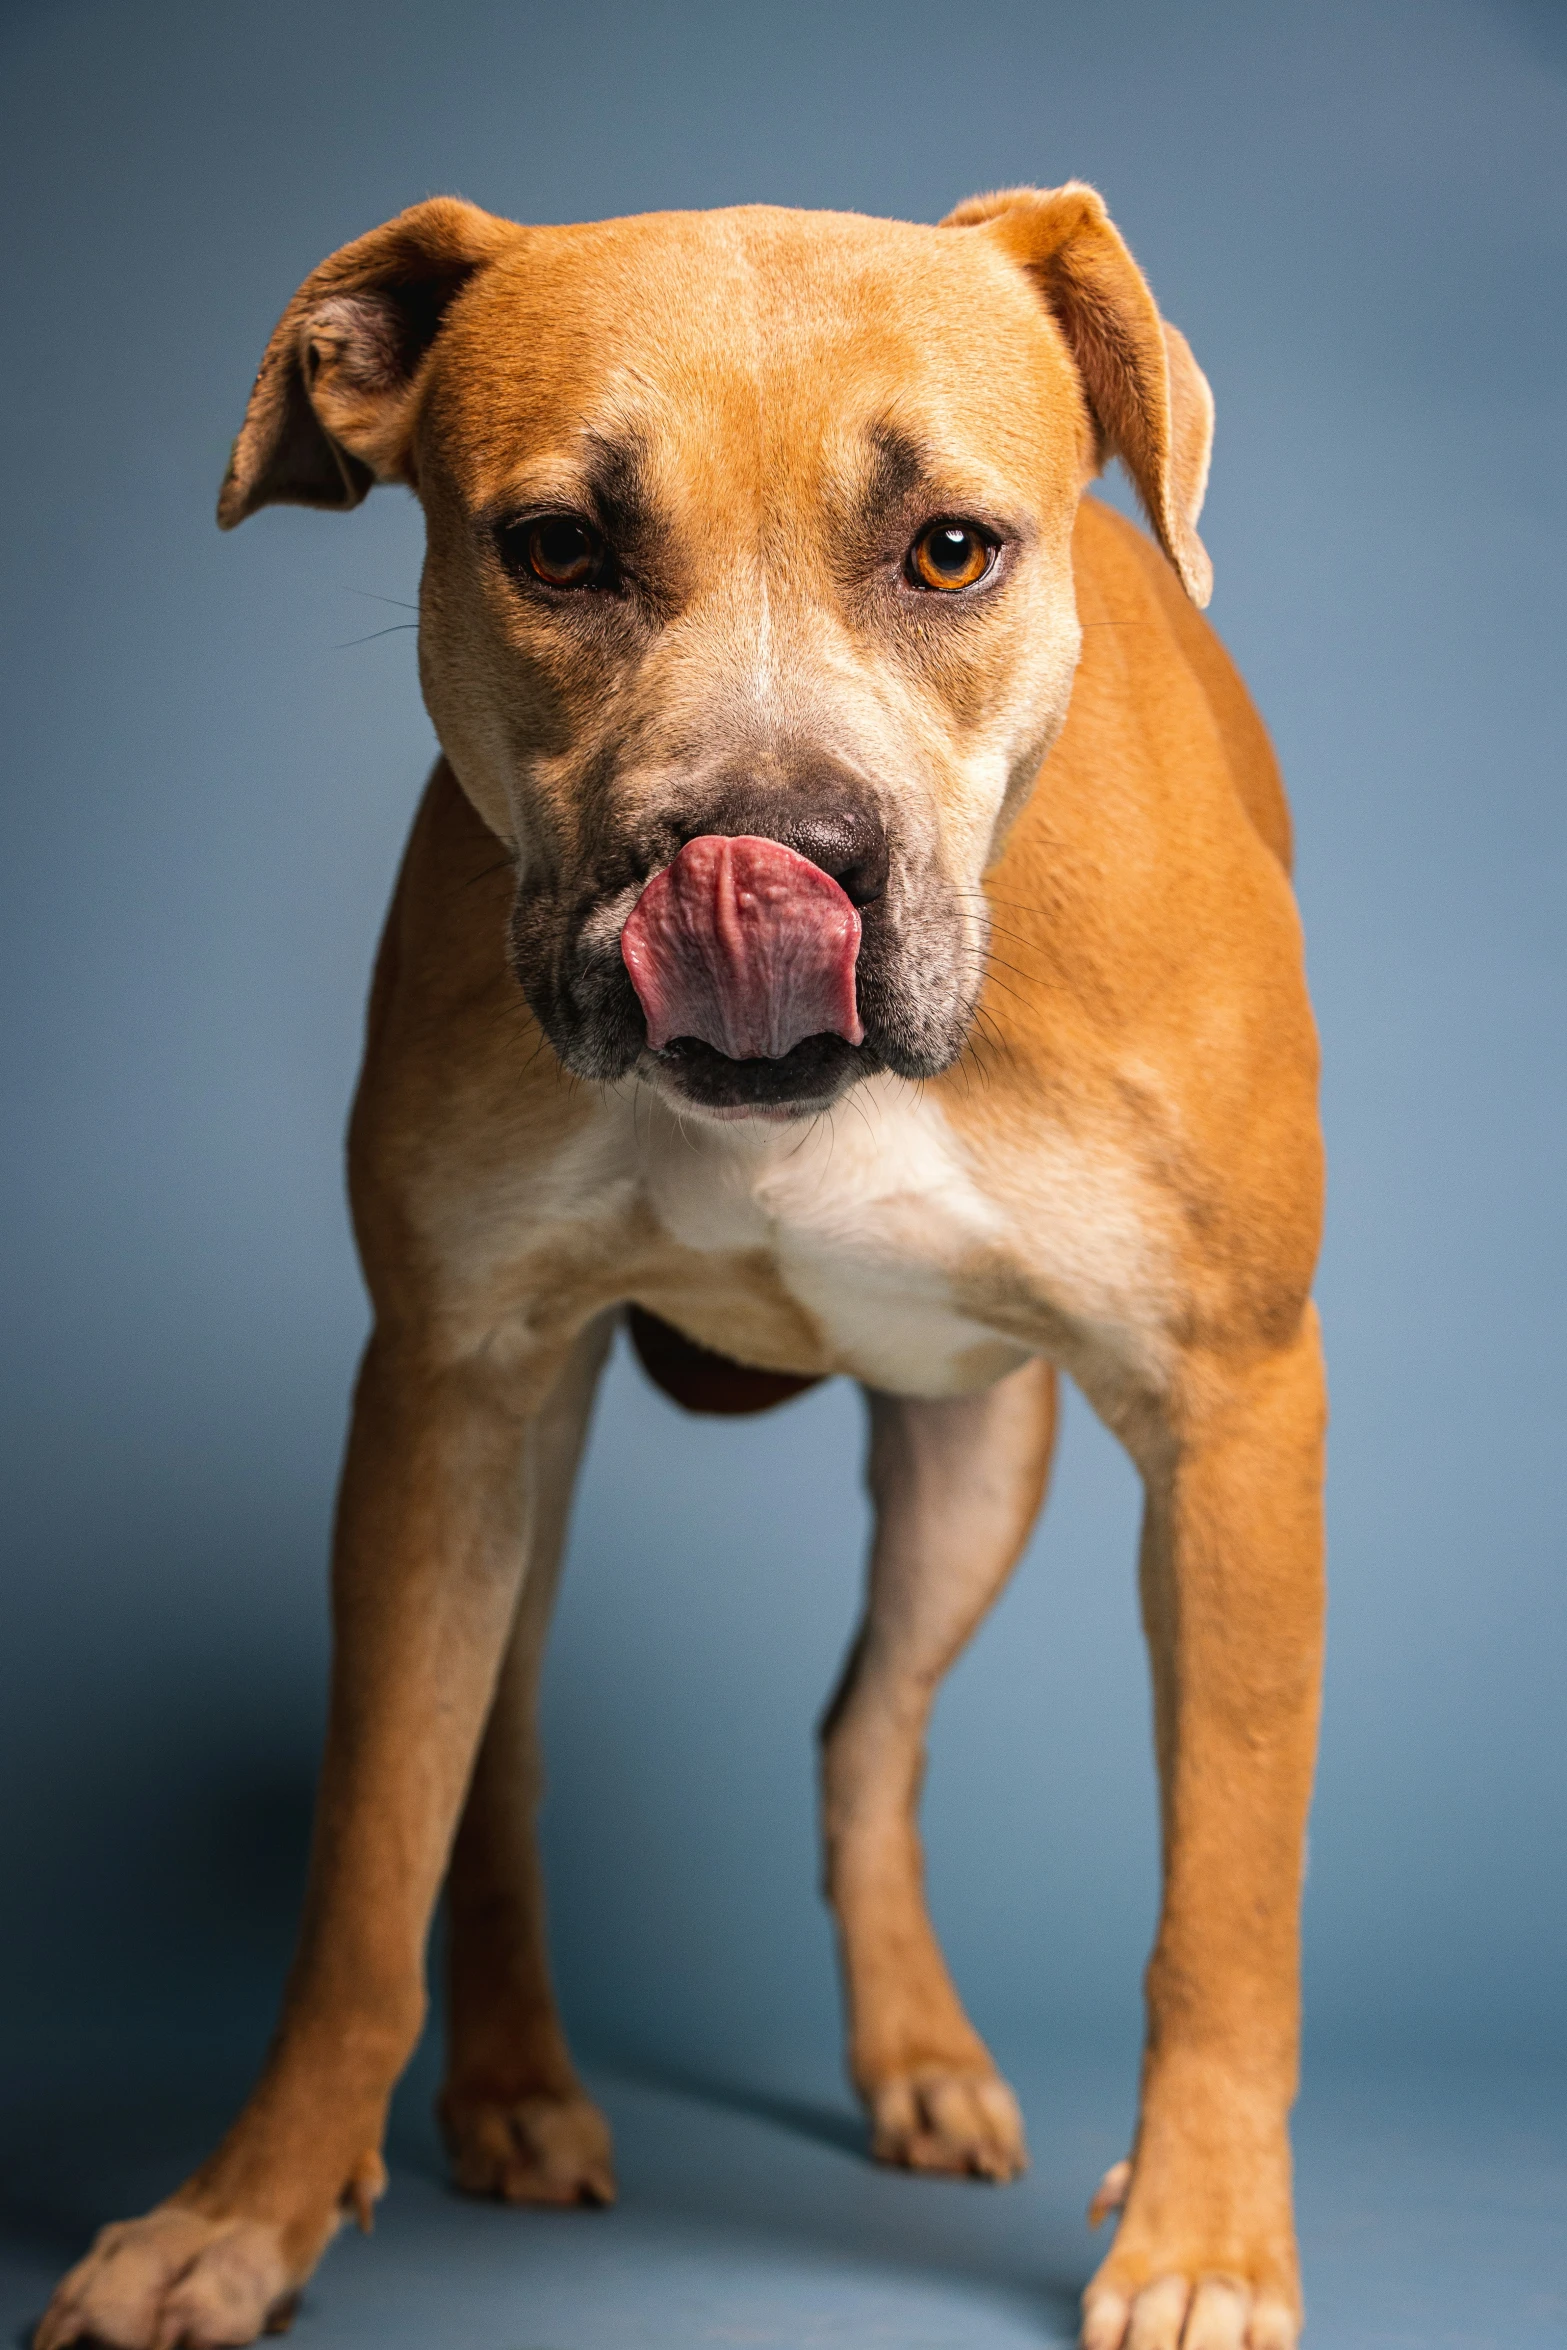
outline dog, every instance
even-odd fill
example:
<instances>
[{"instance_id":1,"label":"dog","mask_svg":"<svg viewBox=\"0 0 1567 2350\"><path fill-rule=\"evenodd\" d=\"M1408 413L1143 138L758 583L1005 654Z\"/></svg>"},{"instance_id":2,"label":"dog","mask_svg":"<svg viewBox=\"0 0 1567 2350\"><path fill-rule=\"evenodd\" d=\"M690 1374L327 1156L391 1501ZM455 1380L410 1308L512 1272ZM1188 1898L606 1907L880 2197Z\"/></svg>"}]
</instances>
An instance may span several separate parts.
<instances>
[{"instance_id":1,"label":"dog","mask_svg":"<svg viewBox=\"0 0 1567 2350\"><path fill-rule=\"evenodd\" d=\"M552 2001L534 1832L539 1664L596 1374L624 1312L655 1375L688 1402L741 1410L837 1372L865 1387L876 1520L864 1616L821 1732L825 1874L846 1985L848 2068L882 2161L1006 2181L1026 2160L1018 2106L962 2008L927 1915L915 1813L933 1692L1017 1561L1046 1487L1061 1369L1127 1447L1147 1493L1140 1569L1161 1787L1163 1878L1135 2144L1095 2199L1119 2224L1084 2298L1084 2350L1292 2350L1301 2322L1288 2126L1298 2063L1298 1915L1321 1664L1323 1378L1311 1287L1322 1206L1316 1044L1290 876L1290 822L1266 732L1205 620L1211 568L1197 533L1213 428L1209 387L1092 189L1076 183L977 197L936 227L761 207L534 229L436 198L347 246L305 280L268 346L219 501L224 528L275 501L347 510L380 481L412 487L428 522L418 644L423 691L443 749L410 836L376 967L350 1142L351 1203L375 1320L357 1387L336 1530L330 1715L301 1940L263 2077L220 2148L165 2204L104 2232L55 2294L35 2345L208 2350L276 2329L344 2218L371 2222L389 2094L423 2027L425 1933L443 1878L450 1893L449 2065L440 2112L461 2186L522 2203L612 2199L611 2137L575 2072ZM1137 486L1153 539L1085 492L1112 456Z\"/></svg>"}]
</instances>

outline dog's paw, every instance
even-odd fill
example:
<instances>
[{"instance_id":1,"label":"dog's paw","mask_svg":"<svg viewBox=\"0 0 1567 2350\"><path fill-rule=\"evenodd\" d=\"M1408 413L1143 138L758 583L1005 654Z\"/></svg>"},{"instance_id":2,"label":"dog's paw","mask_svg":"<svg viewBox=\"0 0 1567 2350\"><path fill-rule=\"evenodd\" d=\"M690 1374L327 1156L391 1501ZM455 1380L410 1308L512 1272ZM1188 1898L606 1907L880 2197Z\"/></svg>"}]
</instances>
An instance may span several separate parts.
<instances>
[{"instance_id":1,"label":"dog's paw","mask_svg":"<svg viewBox=\"0 0 1567 2350\"><path fill-rule=\"evenodd\" d=\"M1158 2224L1141 2217L1133 2200L1135 2176L1131 2162L1120 2162L1108 2171L1089 2207L1089 2222L1095 2226L1117 2209L1127 2211L1110 2254L1084 2291L1081 2350L1294 2350L1300 2333L1300 2307L1292 2230L1286 2216L1274 2227L1254 2222L1243 2239L1188 2210L1184 2226L1176 2210L1166 2203Z\"/></svg>"},{"instance_id":2,"label":"dog's paw","mask_svg":"<svg viewBox=\"0 0 1567 2350\"><path fill-rule=\"evenodd\" d=\"M610 2127L600 2110L581 2092L566 2097L541 2095L504 2100L447 2091L441 2101L440 2116L458 2186L466 2192L507 2201L561 2206L614 2204L617 2194Z\"/></svg>"},{"instance_id":3,"label":"dog's paw","mask_svg":"<svg viewBox=\"0 0 1567 2350\"><path fill-rule=\"evenodd\" d=\"M1294 2350L1300 2333L1296 2306L1278 2289L1247 2281L1230 2273L1205 2271L1195 2267L1160 2276L1138 2287L1129 2280L1118 2283L1102 2269L1085 2293L1080 2350Z\"/></svg>"},{"instance_id":4,"label":"dog's paw","mask_svg":"<svg viewBox=\"0 0 1567 2350\"><path fill-rule=\"evenodd\" d=\"M931 2067L890 2078L868 2089L873 2155L879 2161L924 2172L975 2177L998 2183L1009 2181L1025 2171L1028 2159L1022 2117L1010 2087L996 2073Z\"/></svg>"},{"instance_id":5,"label":"dog's paw","mask_svg":"<svg viewBox=\"0 0 1567 2350\"><path fill-rule=\"evenodd\" d=\"M103 2228L85 2259L62 2280L33 2338L33 2350L59 2350L78 2342L104 2346L102 2350L233 2350L265 2333L286 2331L301 2278L291 2271L278 2226L239 2219L211 2219L177 2205L165 2205L141 2218Z\"/></svg>"}]
</instances>

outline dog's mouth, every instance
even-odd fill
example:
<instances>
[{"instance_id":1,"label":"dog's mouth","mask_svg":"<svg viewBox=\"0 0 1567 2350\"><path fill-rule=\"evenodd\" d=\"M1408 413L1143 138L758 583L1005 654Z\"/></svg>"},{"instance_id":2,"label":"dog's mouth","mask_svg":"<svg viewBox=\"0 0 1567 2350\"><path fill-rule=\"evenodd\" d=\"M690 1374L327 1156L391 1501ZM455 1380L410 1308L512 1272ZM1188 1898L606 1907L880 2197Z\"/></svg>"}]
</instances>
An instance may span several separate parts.
<instances>
[{"instance_id":1,"label":"dog's mouth","mask_svg":"<svg viewBox=\"0 0 1567 2350\"><path fill-rule=\"evenodd\" d=\"M866 1037L857 1002L856 969L861 940L861 917L841 885L821 867L774 839L704 833L691 840L644 888L621 933L620 953L645 1018L647 1050L682 1097L724 1115L787 1114L831 1098L840 1088Z\"/></svg>"},{"instance_id":2,"label":"dog's mouth","mask_svg":"<svg viewBox=\"0 0 1567 2350\"><path fill-rule=\"evenodd\" d=\"M723 831L710 828L660 843L663 853L644 861L645 845L627 839L573 890L557 872L523 880L509 928L514 972L561 1063L581 1078L612 1083L634 1074L681 1103L721 1119L805 1117L826 1109L854 1083L883 1071L920 1079L947 1067L963 1049L981 946L969 896L915 872L862 824L873 854L842 820L813 829L795 820L798 848L753 824Z\"/></svg>"},{"instance_id":3,"label":"dog's mouth","mask_svg":"<svg viewBox=\"0 0 1567 2350\"><path fill-rule=\"evenodd\" d=\"M805 1039L777 1059L734 1059L696 1038L677 1038L651 1058L669 1090L696 1107L728 1120L754 1116L791 1119L827 1108L851 1081L881 1066L879 1059L862 1053L835 1036L822 1034Z\"/></svg>"}]
</instances>

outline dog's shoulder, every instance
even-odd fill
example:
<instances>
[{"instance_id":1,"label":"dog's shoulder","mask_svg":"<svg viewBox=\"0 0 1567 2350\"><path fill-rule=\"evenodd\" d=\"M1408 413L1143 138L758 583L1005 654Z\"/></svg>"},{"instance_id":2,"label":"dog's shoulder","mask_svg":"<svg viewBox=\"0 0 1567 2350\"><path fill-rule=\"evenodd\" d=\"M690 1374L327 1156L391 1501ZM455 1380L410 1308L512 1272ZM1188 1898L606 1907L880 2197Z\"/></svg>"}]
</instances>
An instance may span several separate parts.
<instances>
[{"instance_id":1,"label":"dog's shoulder","mask_svg":"<svg viewBox=\"0 0 1567 2350\"><path fill-rule=\"evenodd\" d=\"M599 1092L568 1074L549 1049L510 969L507 940L515 889L514 859L478 816L444 758L433 771L413 824L382 935L368 1002L365 1054L349 1130L349 1179L356 1224L366 1267L413 1267L439 1230L443 1254L457 1238L456 1202L526 1188L531 1175L564 1165L595 1123Z\"/></svg>"},{"instance_id":2,"label":"dog's shoulder","mask_svg":"<svg viewBox=\"0 0 1567 2350\"><path fill-rule=\"evenodd\" d=\"M1213 625L1192 604L1167 558L1144 532L1094 495L1081 501L1073 538L1074 573L1085 634L1085 661L1094 666L1100 651L1089 639L1119 629L1141 639L1129 654L1134 667L1145 672L1175 663L1196 684L1211 714L1234 791L1255 830L1288 875L1293 863L1292 825L1282 777L1268 732L1232 659Z\"/></svg>"}]
</instances>

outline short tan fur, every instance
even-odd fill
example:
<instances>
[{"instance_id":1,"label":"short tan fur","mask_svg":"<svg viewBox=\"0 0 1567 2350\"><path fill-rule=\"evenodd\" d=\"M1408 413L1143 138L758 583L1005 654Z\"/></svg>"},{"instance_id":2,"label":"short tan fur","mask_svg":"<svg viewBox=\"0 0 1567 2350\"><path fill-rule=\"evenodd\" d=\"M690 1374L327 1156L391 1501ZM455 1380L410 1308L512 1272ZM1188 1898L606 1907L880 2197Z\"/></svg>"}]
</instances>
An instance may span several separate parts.
<instances>
[{"instance_id":1,"label":"short tan fur","mask_svg":"<svg viewBox=\"0 0 1567 2350\"><path fill-rule=\"evenodd\" d=\"M1286 2123L1296 2081L1298 1912L1321 1663L1323 1379L1310 1289L1322 1207L1315 1060L1282 792L1262 724L1204 620L1211 571L1197 532L1213 424L1209 389L1091 189L976 198L939 228L766 209L524 229L447 198L422 205L323 263L292 301L269 346L221 497L225 526L275 501L351 507L379 480L411 485L428 518L420 674L444 750L414 827L378 961L350 1147L354 1221L374 1308L337 1516L330 1720L302 1939L264 2076L218 2151L163 2206L103 2233L42 2320L36 2350L92 2338L130 2350L241 2343L280 2323L344 2217L370 2221L388 2098L425 2017L424 1938L443 1877L451 1885L450 2070L441 2109L460 2185L520 2202L612 2198L611 2138L576 2074L552 2002L534 1835L537 1677L575 1470L604 1348L628 1303L754 1370L855 1376L868 1391L876 1526L864 1619L823 1730L825 1876L840 1935L852 2074L882 2160L1006 2180L1026 2159L1017 2105L964 2012L926 1913L916 1818L924 1732L937 1684L1016 1563L1045 1489L1061 1368L1128 1447L1147 1491L1141 1566L1162 1798L1164 1878L1136 2142L1100 2198L1119 2224L1083 2302L1085 2350L1290 2350L1301 2322ZM617 941L641 888L696 834L729 831L793 844L859 891L864 1046L810 1039L775 1065L648 1049ZM951 594L925 585L908 552L940 522L983 551L984 575ZM580 535L596 569L580 593L529 567L540 516ZM1133 476L1159 544L1083 493L1111 455Z\"/></svg>"}]
</instances>

